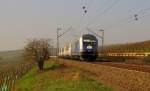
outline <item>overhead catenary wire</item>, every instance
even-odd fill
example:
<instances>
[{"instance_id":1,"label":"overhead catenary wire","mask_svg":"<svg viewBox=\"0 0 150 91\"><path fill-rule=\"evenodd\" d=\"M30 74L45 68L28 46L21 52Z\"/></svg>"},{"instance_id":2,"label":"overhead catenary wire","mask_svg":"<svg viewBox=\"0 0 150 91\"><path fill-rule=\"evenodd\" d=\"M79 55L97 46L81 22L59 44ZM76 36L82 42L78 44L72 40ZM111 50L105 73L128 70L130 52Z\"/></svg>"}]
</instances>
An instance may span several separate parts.
<instances>
[{"instance_id":1,"label":"overhead catenary wire","mask_svg":"<svg viewBox=\"0 0 150 91\"><path fill-rule=\"evenodd\" d=\"M92 20L89 22L85 24L85 25L89 27L92 23L93 23L100 17L106 13L113 8L116 4L120 2L122 0L115 0L112 4L101 12L96 15L93 19L94 20ZM82 27L79 27L79 31L81 28ZM84 26L83 24L82 26Z\"/></svg>"},{"instance_id":2,"label":"overhead catenary wire","mask_svg":"<svg viewBox=\"0 0 150 91\"><path fill-rule=\"evenodd\" d=\"M68 28L68 29L58 36L59 37L60 37L68 32L73 28L71 27Z\"/></svg>"},{"instance_id":3,"label":"overhead catenary wire","mask_svg":"<svg viewBox=\"0 0 150 91\"><path fill-rule=\"evenodd\" d=\"M91 2L89 6L87 8L88 11L86 17L86 21L90 18L89 11L90 13L90 9L92 5L94 1L95 0L90 0L93 1L93 2ZM78 28L80 31L81 27L82 27L86 24L84 23L82 23ZM103 7L99 7L101 8L98 8L97 12L100 12L101 11ZM108 0L107 1L108 3Z\"/></svg>"},{"instance_id":4,"label":"overhead catenary wire","mask_svg":"<svg viewBox=\"0 0 150 91\"><path fill-rule=\"evenodd\" d=\"M70 22L71 25L69 25L75 28L79 26L79 24L82 20L84 16L83 9L82 8L83 6L87 6L87 1L89 0L79 0L80 2L80 11L77 13L79 13L79 17L78 15L79 19L78 18L77 22Z\"/></svg>"},{"instance_id":5,"label":"overhead catenary wire","mask_svg":"<svg viewBox=\"0 0 150 91\"><path fill-rule=\"evenodd\" d=\"M133 21L135 21L134 15L136 15L137 14L139 19L140 18L139 15L141 16L140 13L142 14L143 13L149 10L150 10L150 8L146 8L141 10L129 16L124 18L124 19L119 20L120 21L107 27L106 27L106 29L109 29L115 26L114 25L117 25L118 23L126 25L125 24L127 24ZM116 4L119 3L120 0L117 0L112 5L105 9L104 9L103 13L104 12L104 14L107 13L111 8L113 8ZM102 12L98 14L98 15L97 14L98 18L101 17L103 14ZM88 27L91 23L96 22L93 20L87 24ZM97 20L97 17L96 18L93 18ZM80 26L83 26L83 25L80 25ZM98 15L100 15L99 17ZM125 22L123 23L123 22ZM147 2L147 1L146 1ZM145 3L145 2L144 2ZM93 21L93 22L92 21ZM79 28L80 28L80 27Z\"/></svg>"},{"instance_id":6,"label":"overhead catenary wire","mask_svg":"<svg viewBox=\"0 0 150 91\"><path fill-rule=\"evenodd\" d=\"M86 4L85 2L82 7L81 16L80 20L79 21L79 28L81 24L83 19L85 18L85 15L87 15L89 11L93 1L95 0L88 0ZM89 1L91 2L88 2Z\"/></svg>"},{"instance_id":7,"label":"overhead catenary wire","mask_svg":"<svg viewBox=\"0 0 150 91\"><path fill-rule=\"evenodd\" d=\"M91 7L94 1L95 0L89 0L89 2L87 4L87 10L90 10Z\"/></svg>"},{"instance_id":8,"label":"overhead catenary wire","mask_svg":"<svg viewBox=\"0 0 150 91\"><path fill-rule=\"evenodd\" d=\"M86 24L86 26L89 26L93 24L91 23L94 23L97 19L98 21L98 17L99 18L112 9L115 5L121 1L122 0L115 0L112 4L101 12L96 15L91 21Z\"/></svg>"},{"instance_id":9,"label":"overhead catenary wire","mask_svg":"<svg viewBox=\"0 0 150 91\"><path fill-rule=\"evenodd\" d=\"M150 15L150 12L148 12L150 9L150 7L142 9L141 10L131 15L120 20L119 23L121 22L121 25L126 25L134 21L137 21L145 17ZM95 36L96 33L95 32L93 33L94 32L90 30L90 32L92 32ZM111 26L108 27L111 28L112 24ZM86 30L89 31L89 29ZM123 24L122 22L123 20ZM124 21L125 21L125 22L124 23ZM116 24L116 23L115 22L115 24ZM114 25L114 24L113 23L113 25ZM119 25L119 27L120 27L120 26ZM107 30L108 30L108 29L107 28Z\"/></svg>"},{"instance_id":10,"label":"overhead catenary wire","mask_svg":"<svg viewBox=\"0 0 150 91\"><path fill-rule=\"evenodd\" d=\"M82 23L78 28L79 30L82 29L83 26L87 24L88 23ZM100 7L97 12L98 12L102 10L103 7ZM87 18L87 21L90 17L89 15ZM108 3L108 0L107 1ZM101 13L102 12L100 12L100 13Z\"/></svg>"},{"instance_id":11,"label":"overhead catenary wire","mask_svg":"<svg viewBox=\"0 0 150 91\"><path fill-rule=\"evenodd\" d=\"M150 15L150 11L149 13L142 16L139 16L139 18L143 18L146 17Z\"/></svg>"},{"instance_id":12,"label":"overhead catenary wire","mask_svg":"<svg viewBox=\"0 0 150 91\"><path fill-rule=\"evenodd\" d=\"M81 2L81 7L80 16L81 16L79 20L79 24L78 22L77 24L78 25L74 27L76 27L80 26L80 21L81 23L85 15L85 12L84 14L82 8L83 10L83 5L86 9L85 5L86 7L87 3L88 0L80 0ZM66 31L65 30L63 34L60 35L62 35L66 33L72 29L73 29L73 27L69 27ZM76 25L76 24L71 24L72 26ZM82 13L82 14L81 15L81 13Z\"/></svg>"},{"instance_id":13,"label":"overhead catenary wire","mask_svg":"<svg viewBox=\"0 0 150 91\"><path fill-rule=\"evenodd\" d=\"M144 14L145 12L150 10L150 7L143 9L134 14L128 16L118 21L118 22L108 26L109 27L104 28L108 30L112 28L116 27L120 25L129 23L133 21L135 21L135 15L136 15L138 19L144 17L145 15ZM149 14L148 13L148 15L149 15ZM142 17L142 15L143 15L143 16ZM124 23L123 24L123 22L124 22Z\"/></svg>"},{"instance_id":14,"label":"overhead catenary wire","mask_svg":"<svg viewBox=\"0 0 150 91\"><path fill-rule=\"evenodd\" d=\"M91 5L94 0L81 0L83 4L82 5L87 7L87 9L89 9Z\"/></svg>"},{"instance_id":15,"label":"overhead catenary wire","mask_svg":"<svg viewBox=\"0 0 150 91\"><path fill-rule=\"evenodd\" d=\"M133 16L134 15L130 16L124 18L120 20L116 23L110 25L104 28L107 30L108 30L115 27L116 26L123 24L129 23L129 22L133 20L133 18L132 20Z\"/></svg>"},{"instance_id":16,"label":"overhead catenary wire","mask_svg":"<svg viewBox=\"0 0 150 91\"><path fill-rule=\"evenodd\" d=\"M123 21L125 21L129 22L130 20L128 19L133 18L134 13L133 15L126 17L123 19L119 20L119 23ZM146 8L138 12L137 13L141 13L149 10L150 8ZM116 23L109 26L109 28L110 28L115 25L118 23ZM145 0L144 4L145 3L146 3L150 0ZM90 25L90 21L87 25L88 26L92 25L91 23ZM116 4L120 1L117 1L113 4ZM93 22L97 21L96 20L94 21L93 19ZM137 19L138 21L138 18L134 18ZM136 15L136 13L134 14ZM112 4L112 6L113 6L113 5ZM109 10L109 9L108 8L108 10ZM101 13L100 12L100 14L101 14ZM107 28L108 28L108 27L107 26ZM91 21L91 22L92 22L92 21Z\"/></svg>"},{"instance_id":17,"label":"overhead catenary wire","mask_svg":"<svg viewBox=\"0 0 150 91\"><path fill-rule=\"evenodd\" d=\"M91 7L94 1L95 0L87 0L87 3L86 1L85 3L86 0L84 0L82 7L81 5L81 10L80 14L81 16L78 23L77 24L76 29L80 30L80 28L82 25L83 21L88 14L89 14L90 10Z\"/></svg>"}]
</instances>

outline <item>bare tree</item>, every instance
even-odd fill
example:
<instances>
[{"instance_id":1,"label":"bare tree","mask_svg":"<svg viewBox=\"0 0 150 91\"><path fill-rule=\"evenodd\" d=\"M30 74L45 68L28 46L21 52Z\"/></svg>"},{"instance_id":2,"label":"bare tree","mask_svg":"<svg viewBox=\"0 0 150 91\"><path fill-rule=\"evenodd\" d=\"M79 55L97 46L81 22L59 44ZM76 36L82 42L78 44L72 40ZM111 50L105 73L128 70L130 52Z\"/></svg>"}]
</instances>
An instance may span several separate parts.
<instances>
[{"instance_id":1,"label":"bare tree","mask_svg":"<svg viewBox=\"0 0 150 91\"><path fill-rule=\"evenodd\" d=\"M32 60L36 60L35 61L38 65L39 70L43 70L44 61L48 59L49 57L49 50L51 46L50 43L50 39L32 39L31 41L30 39L25 48L25 57Z\"/></svg>"}]
</instances>

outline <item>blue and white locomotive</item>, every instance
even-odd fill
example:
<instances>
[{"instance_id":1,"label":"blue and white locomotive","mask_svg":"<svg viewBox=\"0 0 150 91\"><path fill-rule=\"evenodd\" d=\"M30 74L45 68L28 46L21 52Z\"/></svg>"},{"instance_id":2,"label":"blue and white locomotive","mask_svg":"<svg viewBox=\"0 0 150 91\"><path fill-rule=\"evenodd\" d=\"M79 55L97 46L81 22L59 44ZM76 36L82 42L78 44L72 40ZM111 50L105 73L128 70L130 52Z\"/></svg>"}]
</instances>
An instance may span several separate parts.
<instances>
[{"instance_id":1,"label":"blue and white locomotive","mask_svg":"<svg viewBox=\"0 0 150 91\"><path fill-rule=\"evenodd\" d=\"M74 42L66 44L64 47L65 48L61 48L59 54L59 56L66 58L76 59L87 60L95 60L97 58L98 54L98 39L93 35L89 34L85 34L83 35L79 38L79 39Z\"/></svg>"}]
</instances>

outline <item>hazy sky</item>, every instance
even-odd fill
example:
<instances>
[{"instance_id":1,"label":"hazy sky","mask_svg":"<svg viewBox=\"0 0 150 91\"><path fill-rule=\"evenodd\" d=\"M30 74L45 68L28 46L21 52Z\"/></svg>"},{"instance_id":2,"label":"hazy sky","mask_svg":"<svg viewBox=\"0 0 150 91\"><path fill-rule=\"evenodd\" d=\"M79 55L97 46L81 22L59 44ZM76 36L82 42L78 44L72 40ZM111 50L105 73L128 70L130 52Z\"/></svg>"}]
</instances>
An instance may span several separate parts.
<instances>
[{"instance_id":1,"label":"hazy sky","mask_svg":"<svg viewBox=\"0 0 150 91\"><path fill-rule=\"evenodd\" d=\"M34 38L49 38L53 39L55 45L56 41L56 31L57 27L61 27L63 29L59 32L62 33L70 27L72 27L69 32L64 35L60 40L62 45L67 42L73 40L84 33L88 33L85 28L89 28L93 31L100 34L99 29L105 29L105 44L109 44L122 43L139 41L148 40L150 39L150 0L0 0L0 50L11 50L23 48L25 44L27 39ZM135 21L134 14L138 14L138 21ZM84 13L83 6L85 6L87 10L87 13Z\"/></svg>"}]
</instances>

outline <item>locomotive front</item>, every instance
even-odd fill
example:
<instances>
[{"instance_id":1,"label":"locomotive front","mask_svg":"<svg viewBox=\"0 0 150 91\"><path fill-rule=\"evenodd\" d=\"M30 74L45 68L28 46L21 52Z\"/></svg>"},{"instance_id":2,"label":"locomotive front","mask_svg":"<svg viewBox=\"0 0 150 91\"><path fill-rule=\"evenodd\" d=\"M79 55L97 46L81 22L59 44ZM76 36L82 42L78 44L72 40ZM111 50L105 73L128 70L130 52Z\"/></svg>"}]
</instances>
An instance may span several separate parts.
<instances>
[{"instance_id":1,"label":"locomotive front","mask_svg":"<svg viewBox=\"0 0 150 91\"><path fill-rule=\"evenodd\" d=\"M88 34L83 35L80 39L80 43L81 49L80 51L81 55L80 53L81 59L90 60L95 60L97 58L98 54L98 40L94 35Z\"/></svg>"}]
</instances>

